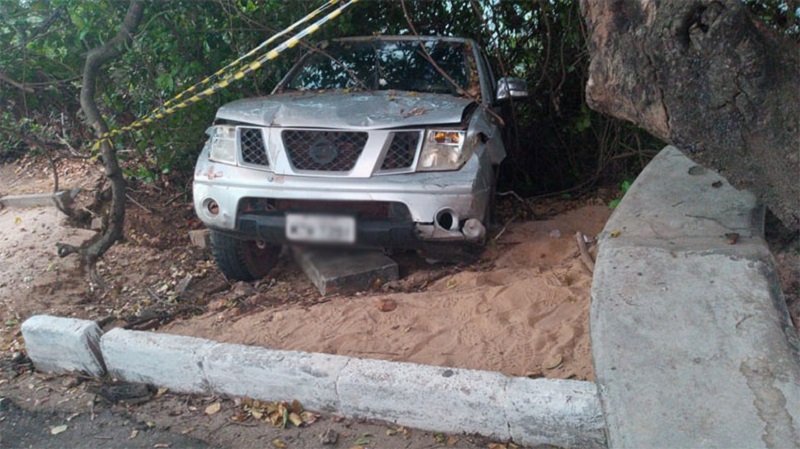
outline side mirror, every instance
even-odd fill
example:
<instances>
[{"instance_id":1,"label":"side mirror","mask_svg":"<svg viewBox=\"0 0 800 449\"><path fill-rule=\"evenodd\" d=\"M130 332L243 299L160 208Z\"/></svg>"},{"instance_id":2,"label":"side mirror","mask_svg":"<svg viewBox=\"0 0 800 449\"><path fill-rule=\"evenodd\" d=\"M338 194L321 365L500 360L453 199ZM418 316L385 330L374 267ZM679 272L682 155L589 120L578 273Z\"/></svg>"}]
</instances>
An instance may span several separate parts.
<instances>
[{"instance_id":1,"label":"side mirror","mask_svg":"<svg viewBox=\"0 0 800 449\"><path fill-rule=\"evenodd\" d=\"M527 82L523 79L515 77L508 77L499 79L496 94L496 101L503 101L508 100L511 98L525 98L529 96L527 86Z\"/></svg>"}]
</instances>

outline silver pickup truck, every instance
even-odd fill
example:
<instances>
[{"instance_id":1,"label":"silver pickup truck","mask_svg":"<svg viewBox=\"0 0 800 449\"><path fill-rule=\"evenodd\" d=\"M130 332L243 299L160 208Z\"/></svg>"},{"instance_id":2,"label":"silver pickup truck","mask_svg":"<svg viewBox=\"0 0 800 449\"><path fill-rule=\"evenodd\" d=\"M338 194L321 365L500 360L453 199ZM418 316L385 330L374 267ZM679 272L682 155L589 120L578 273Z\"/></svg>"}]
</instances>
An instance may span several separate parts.
<instances>
[{"instance_id":1,"label":"silver pickup truck","mask_svg":"<svg viewBox=\"0 0 800 449\"><path fill-rule=\"evenodd\" d=\"M193 185L194 207L199 218L211 231L212 250L220 270L231 279L250 280L264 276L275 264L282 244L294 243L418 250L435 259L451 259L475 254L485 242L494 189L496 166L506 157L501 106L511 98L528 96L524 81L512 77L496 81L487 60L474 41L460 38L391 36L342 38L322 43L303 56L269 96L234 101L220 108L196 166Z\"/></svg>"}]
</instances>

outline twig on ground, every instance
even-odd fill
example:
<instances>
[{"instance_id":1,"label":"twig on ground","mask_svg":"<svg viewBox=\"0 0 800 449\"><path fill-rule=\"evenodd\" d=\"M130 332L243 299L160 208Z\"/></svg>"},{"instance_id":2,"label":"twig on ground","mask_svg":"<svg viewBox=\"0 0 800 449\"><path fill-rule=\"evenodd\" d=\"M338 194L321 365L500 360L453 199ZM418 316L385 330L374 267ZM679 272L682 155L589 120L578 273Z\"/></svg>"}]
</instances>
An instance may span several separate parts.
<instances>
[{"instance_id":1,"label":"twig on ground","mask_svg":"<svg viewBox=\"0 0 800 449\"><path fill-rule=\"evenodd\" d=\"M496 243L505 232L512 222L517 218L517 214L515 214L505 223L503 227L494 238L494 240Z\"/></svg>"},{"instance_id":2,"label":"twig on ground","mask_svg":"<svg viewBox=\"0 0 800 449\"><path fill-rule=\"evenodd\" d=\"M581 260L592 273L594 272L594 268L595 264L590 254L589 254L583 234L580 232L576 232L575 236L578 248L580 252L580 256Z\"/></svg>"},{"instance_id":3,"label":"twig on ground","mask_svg":"<svg viewBox=\"0 0 800 449\"><path fill-rule=\"evenodd\" d=\"M535 212L527 201L514 191L510 191L502 192L495 194L498 196L512 196L524 205L530 214L531 219L535 219Z\"/></svg>"},{"instance_id":4,"label":"twig on ground","mask_svg":"<svg viewBox=\"0 0 800 449\"><path fill-rule=\"evenodd\" d=\"M141 204L134 199L128 194L125 194L126 198L149 214L153 215L152 211Z\"/></svg>"}]
</instances>

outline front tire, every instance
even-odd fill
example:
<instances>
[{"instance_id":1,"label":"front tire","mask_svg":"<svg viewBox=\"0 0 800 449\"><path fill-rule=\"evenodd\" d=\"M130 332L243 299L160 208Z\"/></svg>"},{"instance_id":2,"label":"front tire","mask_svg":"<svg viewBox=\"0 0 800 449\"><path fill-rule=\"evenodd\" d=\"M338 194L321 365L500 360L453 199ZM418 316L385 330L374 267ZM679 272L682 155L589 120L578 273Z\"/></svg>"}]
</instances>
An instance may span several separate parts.
<instances>
[{"instance_id":1,"label":"front tire","mask_svg":"<svg viewBox=\"0 0 800 449\"><path fill-rule=\"evenodd\" d=\"M264 277L277 263L280 253L280 245L262 244L255 241L238 239L212 229L211 234L211 250L219 269L226 278L241 281L253 281Z\"/></svg>"}]
</instances>

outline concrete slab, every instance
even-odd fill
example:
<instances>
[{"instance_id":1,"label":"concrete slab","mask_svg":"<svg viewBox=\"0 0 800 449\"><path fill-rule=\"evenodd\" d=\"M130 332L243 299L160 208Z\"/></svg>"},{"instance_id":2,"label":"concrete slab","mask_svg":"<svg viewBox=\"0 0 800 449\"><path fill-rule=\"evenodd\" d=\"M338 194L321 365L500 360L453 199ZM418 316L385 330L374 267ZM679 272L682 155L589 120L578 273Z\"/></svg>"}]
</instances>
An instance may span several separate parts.
<instances>
[{"instance_id":1,"label":"concrete slab","mask_svg":"<svg viewBox=\"0 0 800 449\"><path fill-rule=\"evenodd\" d=\"M800 343L789 317L775 274L774 262L763 240L763 209L750 193L737 192L715 173L699 168L672 146L667 148L643 171L609 221L601 238L592 289L591 324L592 350L599 393L606 420L609 448L673 447L706 447L791 448L800 445ZM726 233L741 237L733 245Z\"/></svg>"},{"instance_id":2,"label":"concrete slab","mask_svg":"<svg viewBox=\"0 0 800 449\"><path fill-rule=\"evenodd\" d=\"M336 381L348 361L347 357L324 354L272 350L267 348L228 344L215 346L206 357L204 363L204 371L211 390L218 393L234 396L244 396L269 401L298 400L307 409L328 412L337 412L340 408L336 385Z\"/></svg>"},{"instance_id":3,"label":"concrete slab","mask_svg":"<svg viewBox=\"0 0 800 449\"><path fill-rule=\"evenodd\" d=\"M204 249L210 248L210 229L201 229L199 230L192 230L188 232L191 244L199 248Z\"/></svg>"},{"instance_id":4,"label":"concrete slab","mask_svg":"<svg viewBox=\"0 0 800 449\"><path fill-rule=\"evenodd\" d=\"M553 445L562 447L605 448L605 422L597 396L597 389L593 383L578 381L551 379L510 378L506 390L506 411L511 437L515 442L526 445Z\"/></svg>"},{"instance_id":5,"label":"concrete slab","mask_svg":"<svg viewBox=\"0 0 800 449\"><path fill-rule=\"evenodd\" d=\"M35 194L15 195L11 195L0 197L0 204L6 207L31 208L31 207L52 206L59 204L66 205L72 202L73 198L78 193L77 189L72 191L61 191L54 193Z\"/></svg>"},{"instance_id":6,"label":"concrete slab","mask_svg":"<svg viewBox=\"0 0 800 449\"><path fill-rule=\"evenodd\" d=\"M37 369L43 372L61 373L72 372L80 372L93 376L101 376L105 374L106 370L99 346L102 331L94 321L40 315L29 317L22 325L21 329L25 343L26 351Z\"/></svg>"},{"instance_id":7,"label":"concrete slab","mask_svg":"<svg viewBox=\"0 0 800 449\"><path fill-rule=\"evenodd\" d=\"M720 174L697 165L676 148L669 145L656 156L641 173L632 187L624 197L605 227L607 231L616 230L627 242L635 243L637 239L656 239L658 244L677 240L717 238L727 246L726 233L739 233L741 238L763 237L764 206L760 204L751 192L735 190Z\"/></svg>"},{"instance_id":8,"label":"concrete slab","mask_svg":"<svg viewBox=\"0 0 800 449\"><path fill-rule=\"evenodd\" d=\"M191 393L200 393L211 392L204 373L204 358L216 344L212 341L198 338L175 335L125 330L117 327L102 336L100 346L110 376L119 378L132 382L151 384L169 388L175 391Z\"/></svg>"},{"instance_id":9,"label":"concrete slab","mask_svg":"<svg viewBox=\"0 0 800 449\"><path fill-rule=\"evenodd\" d=\"M294 247L292 251L295 259L307 276L315 285L323 296L336 293L347 294L369 290L375 286L398 279L398 264L379 251L328 249Z\"/></svg>"},{"instance_id":10,"label":"concrete slab","mask_svg":"<svg viewBox=\"0 0 800 449\"><path fill-rule=\"evenodd\" d=\"M346 417L376 419L427 430L455 433L476 433L503 440L510 439L510 434L505 410L507 377L499 373L448 368L375 360L352 359L343 371L337 384L341 405L341 411Z\"/></svg>"}]
</instances>

